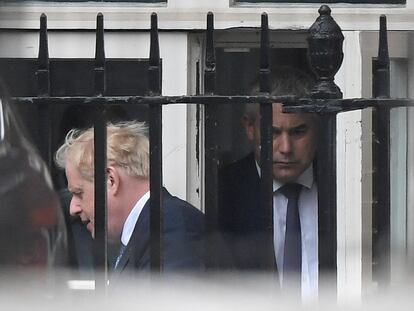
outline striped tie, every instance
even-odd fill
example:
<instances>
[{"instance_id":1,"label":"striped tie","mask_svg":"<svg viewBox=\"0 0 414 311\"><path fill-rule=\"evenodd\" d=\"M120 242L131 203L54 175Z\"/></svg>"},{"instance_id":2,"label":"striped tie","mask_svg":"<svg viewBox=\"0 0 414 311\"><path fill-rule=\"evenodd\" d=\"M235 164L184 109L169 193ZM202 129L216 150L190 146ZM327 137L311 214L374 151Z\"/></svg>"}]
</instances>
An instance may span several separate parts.
<instances>
[{"instance_id":1,"label":"striped tie","mask_svg":"<svg viewBox=\"0 0 414 311\"><path fill-rule=\"evenodd\" d=\"M116 259L114 267L114 269L116 269L126 249L126 246L121 243L121 244L118 256Z\"/></svg>"}]
</instances>

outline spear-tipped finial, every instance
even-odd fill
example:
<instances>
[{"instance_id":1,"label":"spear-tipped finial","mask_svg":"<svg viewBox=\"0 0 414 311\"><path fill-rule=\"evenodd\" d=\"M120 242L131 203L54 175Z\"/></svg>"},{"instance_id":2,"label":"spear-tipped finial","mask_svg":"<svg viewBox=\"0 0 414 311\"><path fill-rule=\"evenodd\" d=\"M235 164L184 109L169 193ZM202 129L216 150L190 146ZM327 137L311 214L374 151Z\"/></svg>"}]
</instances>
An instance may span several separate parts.
<instances>
[{"instance_id":1,"label":"spear-tipped finial","mask_svg":"<svg viewBox=\"0 0 414 311\"><path fill-rule=\"evenodd\" d=\"M38 96L46 96L50 95L50 86L49 63L48 43L47 26L47 18L46 14L42 13L40 17L40 25L39 40L38 63L38 68L36 73L38 90Z\"/></svg>"},{"instance_id":2,"label":"spear-tipped finial","mask_svg":"<svg viewBox=\"0 0 414 311\"><path fill-rule=\"evenodd\" d=\"M96 20L96 37L95 60L95 66L94 70L95 76L95 95L99 96L104 94L106 86L105 83L105 61L104 38L104 18L102 13L98 13Z\"/></svg>"},{"instance_id":3,"label":"spear-tipped finial","mask_svg":"<svg viewBox=\"0 0 414 311\"><path fill-rule=\"evenodd\" d=\"M372 89L374 97L386 98L390 97L390 63L388 50L387 29L387 23L385 15L381 15L380 19L379 42L378 57L373 63L372 70L373 68L373 82Z\"/></svg>"},{"instance_id":4,"label":"spear-tipped finial","mask_svg":"<svg viewBox=\"0 0 414 311\"><path fill-rule=\"evenodd\" d=\"M267 13L263 12L261 16L261 33L260 56L260 92L269 92L269 79L270 75L269 64L269 36L268 17Z\"/></svg>"},{"instance_id":5,"label":"spear-tipped finial","mask_svg":"<svg viewBox=\"0 0 414 311\"><path fill-rule=\"evenodd\" d=\"M47 18L46 14L42 13L40 17L40 26L39 43L38 64L38 69L40 69L44 70L49 69L49 60L48 45L47 24Z\"/></svg>"},{"instance_id":6,"label":"spear-tipped finial","mask_svg":"<svg viewBox=\"0 0 414 311\"><path fill-rule=\"evenodd\" d=\"M151 16L150 44L150 53L149 51L150 56L149 60L148 77L149 88L150 94L155 95L161 95L161 79L160 56L159 44L158 29L158 18L156 13L152 13Z\"/></svg>"},{"instance_id":7,"label":"spear-tipped finial","mask_svg":"<svg viewBox=\"0 0 414 311\"><path fill-rule=\"evenodd\" d=\"M209 68L214 68L215 66L215 61L214 40L214 16L212 12L208 12L207 17L207 35L206 42L207 46L206 55L206 66Z\"/></svg>"},{"instance_id":8,"label":"spear-tipped finial","mask_svg":"<svg viewBox=\"0 0 414 311\"><path fill-rule=\"evenodd\" d=\"M381 15L380 18L379 42L378 59L381 63L386 64L384 63L389 63L388 43L387 36L387 20L385 15Z\"/></svg>"},{"instance_id":9,"label":"spear-tipped finial","mask_svg":"<svg viewBox=\"0 0 414 311\"><path fill-rule=\"evenodd\" d=\"M206 43L206 48L205 71L205 79L204 83L205 87L204 89L205 93L213 93L215 89L215 75L216 71L214 43L214 16L212 12L208 12L207 17Z\"/></svg>"},{"instance_id":10,"label":"spear-tipped finial","mask_svg":"<svg viewBox=\"0 0 414 311\"><path fill-rule=\"evenodd\" d=\"M104 20L102 12L97 14L96 23L96 40L95 61L95 67L104 67L105 58L104 43Z\"/></svg>"},{"instance_id":11,"label":"spear-tipped finial","mask_svg":"<svg viewBox=\"0 0 414 311\"><path fill-rule=\"evenodd\" d=\"M151 22L150 43L150 66L158 66L159 64L160 54L159 49L158 28L158 18L156 13L152 13L151 16Z\"/></svg>"}]
</instances>

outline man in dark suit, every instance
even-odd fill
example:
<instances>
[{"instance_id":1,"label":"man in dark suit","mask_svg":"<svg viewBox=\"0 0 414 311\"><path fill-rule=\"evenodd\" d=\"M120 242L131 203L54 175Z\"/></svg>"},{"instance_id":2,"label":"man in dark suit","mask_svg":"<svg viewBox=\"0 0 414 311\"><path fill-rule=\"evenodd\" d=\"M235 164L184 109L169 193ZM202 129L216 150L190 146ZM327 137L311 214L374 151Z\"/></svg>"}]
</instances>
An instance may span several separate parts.
<instances>
[{"instance_id":1,"label":"man in dark suit","mask_svg":"<svg viewBox=\"0 0 414 311\"><path fill-rule=\"evenodd\" d=\"M317 146L317 116L310 114L291 114L283 113L281 103L274 103L272 115L273 151L273 220L274 236L269 238L266 215L268 214L260 203L260 128L259 105L248 105L243 120L247 136L252 143L254 151L242 159L221 170L219 180L219 226L232 251L235 268L242 271L278 271L281 287L287 287L289 276L298 275L296 283L300 283L303 296L313 296L317 294L318 274L318 248L317 189L313 171L313 163ZM310 82L306 75L289 68L279 73L272 85L272 95L283 95L292 94L303 96ZM290 216L295 209L296 217Z\"/></svg>"},{"instance_id":2,"label":"man in dark suit","mask_svg":"<svg viewBox=\"0 0 414 311\"><path fill-rule=\"evenodd\" d=\"M163 187L164 227L164 260L163 270L168 272L189 271L201 271L203 268L203 262L201 259L201 252L202 232L204 224L202 213L188 203L172 195ZM145 205L139 217L131 236L130 241L115 267L115 272L121 272L125 269L136 269L149 271L150 265L150 250L148 246L150 236L149 219L149 200Z\"/></svg>"},{"instance_id":3,"label":"man in dark suit","mask_svg":"<svg viewBox=\"0 0 414 311\"><path fill-rule=\"evenodd\" d=\"M275 269L274 255L272 249L273 243L266 237L267 233L266 228L266 213L264 207L259 203L260 189L260 178L257 171L254 153L252 152L242 159L226 167L220 171L219 184L220 197L219 210L219 227L232 253L232 263L230 263L230 268L235 268L238 270L254 272L264 270L271 270ZM228 258L224 258L225 262L229 262Z\"/></svg>"},{"instance_id":4,"label":"man in dark suit","mask_svg":"<svg viewBox=\"0 0 414 311\"><path fill-rule=\"evenodd\" d=\"M125 270L131 268L136 271L149 270L150 263L149 256L149 202L150 198L149 185L149 142L146 134L147 129L144 123L134 122L107 124L107 188L108 220L107 229L109 248L119 250L113 257L114 275L118 275ZM172 196L164 189L162 193L163 201L164 225L163 230L164 262L163 271L203 270L203 263L200 250L203 233L203 214L188 203ZM94 155L93 140L94 136L93 127L84 131L71 130L66 137L65 143L60 147L56 154L56 161L58 166L65 169L68 182L68 188L72 195L70 206L70 214L78 216L94 237L94 171L93 167Z\"/></svg>"}]
</instances>

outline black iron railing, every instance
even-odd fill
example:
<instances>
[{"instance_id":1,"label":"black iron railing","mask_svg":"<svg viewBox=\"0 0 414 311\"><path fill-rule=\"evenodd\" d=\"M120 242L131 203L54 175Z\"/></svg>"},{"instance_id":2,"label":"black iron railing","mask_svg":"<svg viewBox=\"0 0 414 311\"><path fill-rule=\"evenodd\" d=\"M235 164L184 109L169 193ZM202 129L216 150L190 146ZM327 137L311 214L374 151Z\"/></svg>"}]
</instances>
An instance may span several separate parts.
<instances>
[{"instance_id":1,"label":"black iron railing","mask_svg":"<svg viewBox=\"0 0 414 311\"><path fill-rule=\"evenodd\" d=\"M273 240L273 198L272 169L273 163L272 130L272 102L260 103L260 117L261 149L260 153L261 173L260 196L259 202L265 207L266 213L266 231L265 238L272 242ZM268 16L264 12L261 19L261 33L260 56L260 64L259 79L260 93L264 95L268 95L270 91L269 49L269 41ZM273 245L273 243L269 243L268 245ZM262 242L267 243L267 241Z\"/></svg>"},{"instance_id":2,"label":"black iron railing","mask_svg":"<svg viewBox=\"0 0 414 311\"><path fill-rule=\"evenodd\" d=\"M158 39L157 16L154 12L151 16L151 40L148 75L149 87L148 96L105 96L105 59L103 15L98 13L96 35L95 78L95 96L51 97L49 67L46 17L43 13L41 17L38 69L37 74L39 92L37 97L16 97L11 99L21 104L38 105L43 117L41 126L45 141L41 147L45 158L51 165L50 132L54 105L86 104L98 107L95 122L95 232L94 251L96 268L105 272L104 279L97 283L97 288L106 286L107 271L106 226L106 190L105 177L106 149L105 110L112 105L148 105L150 110L149 126L150 132L151 247L151 270L161 271L163 262L161 197L162 175L162 106L182 103L203 105L205 110L205 193L206 232L211 233L217 230L218 197L217 193L218 165L217 124L215 118L219 106L226 104L260 103L261 125L261 163L262 167L261 202L266 206L269 237L273 236L272 179L272 102L282 102L286 112L318 112L322 117L321 150L317 153L319 166L317 171L319 210L319 271L336 270L336 115L341 112L373 107L377 110L375 136L379 142L376 146L373 159L377 168L374 177L374 243L377 234L385 235L388 239L380 257L374 246L374 261L380 263L382 268L389 269L390 202L389 171L389 110L394 107L414 105L411 99L389 99L389 63L386 40L385 17L381 17L380 50L378 59L374 64L374 99L342 99L342 94L333 79L342 62L342 32L331 16L329 7L323 5L319 10L320 15L309 32L309 62L318 79L316 86L312 91L309 98L297 98L293 96L269 96L269 34L267 14L263 13L261 29L260 96L214 96L216 79L213 14L207 14L206 51L204 78L204 94L192 96L161 96L161 72ZM209 257L208 264L215 266L215 245L207 245Z\"/></svg>"},{"instance_id":3,"label":"black iron railing","mask_svg":"<svg viewBox=\"0 0 414 311\"><path fill-rule=\"evenodd\" d=\"M373 245L373 275L380 281L379 284L388 283L390 279L391 247L390 239L391 235L390 230L391 210L390 187L390 109L389 105L381 104L373 112L373 193L373 203L372 207L373 221L373 241L378 242ZM372 89L373 97L386 99L390 97L390 63L388 51L386 24L386 16L380 16L380 29L378 58L373 61L373 82Z\"/></svg>"}]
</instances>

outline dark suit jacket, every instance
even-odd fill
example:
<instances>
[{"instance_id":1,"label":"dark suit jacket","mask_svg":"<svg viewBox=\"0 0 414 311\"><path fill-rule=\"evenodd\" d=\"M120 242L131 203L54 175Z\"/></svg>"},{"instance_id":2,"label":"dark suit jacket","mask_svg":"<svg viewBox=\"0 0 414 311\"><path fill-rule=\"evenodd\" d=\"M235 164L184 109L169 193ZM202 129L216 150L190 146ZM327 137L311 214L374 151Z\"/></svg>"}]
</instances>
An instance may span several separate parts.
<instances>
[{"instance_id":1,"label":"dark suit jacket","mask_svg":"<svg viewBox=\"0 0 414 311\"><path fill-rule=\"evenodd\" d=\"M202 213L190 204L176 197L174 197L165 189L163 189L163 211L164 215L163 238L164 260L163 271L167 272L188 271L201 271L204 267L202 252L202 243L204 228L204 217ZM122 272L131 271L150 271L150 233L149 210L150 200L148 200L139 217L130 240L125 251L121 257L118 266L113 272L113 276L119 276Z\"/></svg>"},{"instance_id":2,"label":"dark suit jacket","mask_svg":"<svg viewBox=\"0 0 414 311\"><path fill-rule=\"evenodd\" d=\"M260 181L255 162L254 154L250 153L248 156L226 167L220 171L219 178L219 207L218 220L219 228L233 256L233 263L235 268L239 270L256 271L267 270L271 270L275 271L276 267L274 256L273 237L270 231L266 230L266 213L259 202L260 194Z\"/></svg>"}]
</instances>

